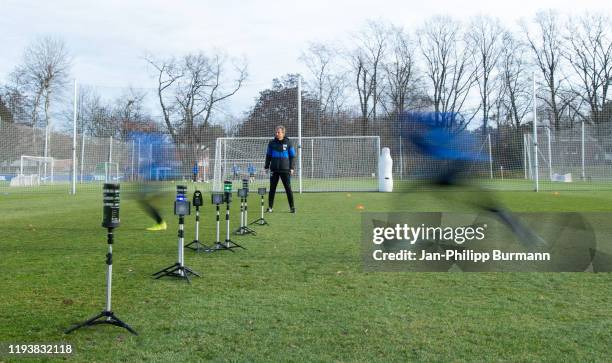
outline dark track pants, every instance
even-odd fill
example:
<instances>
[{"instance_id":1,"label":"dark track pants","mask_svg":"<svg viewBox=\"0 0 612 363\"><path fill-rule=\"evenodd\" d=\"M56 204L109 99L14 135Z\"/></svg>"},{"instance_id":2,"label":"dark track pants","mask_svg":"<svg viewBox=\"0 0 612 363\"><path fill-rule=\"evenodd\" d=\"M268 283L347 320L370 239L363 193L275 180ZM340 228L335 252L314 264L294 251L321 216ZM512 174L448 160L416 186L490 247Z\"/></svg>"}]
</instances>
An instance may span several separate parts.
<instances>
[{"instance_id":1,"label":"dark track pants","mask_svg":"<svg viewBox=\"0 0 612 363\"><path fill-rule=\"evenodd\" d=\"M148 216L155 220L157 224L163 222L163 218L159 210L156 206L159 202L163 195L160 190L158 186L143 183L143 184L138 185L138 192L136 196L138 203Z\"/></svg>"},{"instance_id":2,"label":"dark track pants","mask_svg":"<svg viewBox=\"0 0 612 363\"><path fill-rule=\"evenodd\" d=\"M294 208L294 204L293 195L290 182L290 173L281 173L273 172L270 177L270 186L268 206L271 208L273 207L276 189L279 179L281 179L286 192L290 208Z\"/></svg>"}]
</instances>

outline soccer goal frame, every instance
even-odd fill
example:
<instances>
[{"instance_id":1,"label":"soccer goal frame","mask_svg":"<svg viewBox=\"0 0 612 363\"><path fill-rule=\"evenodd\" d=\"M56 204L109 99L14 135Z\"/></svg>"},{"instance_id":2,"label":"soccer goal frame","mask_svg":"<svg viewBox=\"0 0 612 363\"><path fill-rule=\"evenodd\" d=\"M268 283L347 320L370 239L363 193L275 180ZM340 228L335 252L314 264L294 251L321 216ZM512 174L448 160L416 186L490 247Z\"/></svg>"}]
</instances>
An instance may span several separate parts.
<instances>
[{"instance_id":1,"label":"soccer goal frame","mask_svg":"<svg viewBox=\"0 0 612 363\"><path fill-rule=\"evenodd\" d=\"M55 159L52 157L46 157L25 155L21 155L20 160L20 170L19 174L24 177L24 161L28 160L40 163L43 163L44 167L42 177L40 171L40 166L38 166L39 170L38 176L41 176L40 179L47 183L49 176L46 168L47 164L50 164L50 182L53 183L54 179L54 163Z\"/></svg>"},{"instance_id":2,"label":"soccer goal frame","mask_svg":"<svg viewBox=\"0 0 612 363\"><path fill-rule=\"evenodd\" d=\"M296 150L295 170L294 177L298 183L292 183L294 191L303 192L325 192L378 191L378 161L380 153L380 136L321 136L319 137L302 137L300 146L298 138L290 137ZM224 137L216 139L213 178L213 191L222 191L224 180L228 179L232 180L248 178L254 180L253 188L269 186L268 177L263 170L269 137ZM276 190L283 192L284 188L280 187ZM248 169L255 170L254 176ZM301 164L302 170L298 170Z\"/></svg>"}]
</instances>

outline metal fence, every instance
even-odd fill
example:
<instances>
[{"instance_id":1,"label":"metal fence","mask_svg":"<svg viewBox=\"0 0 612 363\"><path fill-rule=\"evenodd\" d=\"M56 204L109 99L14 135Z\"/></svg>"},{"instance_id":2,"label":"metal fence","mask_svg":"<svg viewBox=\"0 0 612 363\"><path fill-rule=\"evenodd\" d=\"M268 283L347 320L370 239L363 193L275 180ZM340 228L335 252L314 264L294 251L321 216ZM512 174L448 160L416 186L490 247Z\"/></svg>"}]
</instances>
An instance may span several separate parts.
<instances>
[{"instance_id":1,"label":"metal fence","mask_svg":"<svg viewBox=\"0 0 612 363\"><path fill-rule=\"evenodd\" d=\"M379 143L378 148L389 147L393 161L393 174L397 187L405 184L420 188L428 187L424 175L447 166L422 157L404 138L402 116L392 113L365 119L354 113L324 111L314 98L299 90L299 84L267 90L250 110L227 126L203 126L200 119L189 129L180 129L171 135L162 119L149 117L138 122L128 118L96 119L77 109L75 136L71 118L64 116L64 121L54 120L53 124L64 126L50 128L32 127L28 120L13 116L13 122L0 122L0 192L32 191L69 193L73 190L99 190L99 184L108 181L127 183L149 180L175 180L200 182L202 190L212 190L213 168L218 138L272 138L275 126L285 125L288 135L293 135L300 157L296 174L322 184L329 175L345 175L367 169L367 174L378 172L372 168L360 168L359 165L373 165L369 144L360 149L353 146L345 148L327 145L323 140L341 137L375 137ZM466 167L466 173L480 185L499 190L612 190L612 113L603 111L594 116L587 112L567 112L556 119L542 102L535 102L538 128L533 129L533 113L527 113L519 125L489 119L491 127L485 132L480 128L468 126L466 130L478 139L477 151L483 161ZM151 145L143 145L129 135L132 131L153 132L164 135L168 141L161 153L168 156L168 165L146 170L149 175L143 175L143 166L149 164L155 151ZM262 169L266 150L250 150L247 158L258 170ZM321 164L329 148L342 155L333 163ZM326 190L313 185L310 190ZM363 190L376 189L370 185ZM240 167L246 171L246 164Z\"/></svg>"}]
</instances>

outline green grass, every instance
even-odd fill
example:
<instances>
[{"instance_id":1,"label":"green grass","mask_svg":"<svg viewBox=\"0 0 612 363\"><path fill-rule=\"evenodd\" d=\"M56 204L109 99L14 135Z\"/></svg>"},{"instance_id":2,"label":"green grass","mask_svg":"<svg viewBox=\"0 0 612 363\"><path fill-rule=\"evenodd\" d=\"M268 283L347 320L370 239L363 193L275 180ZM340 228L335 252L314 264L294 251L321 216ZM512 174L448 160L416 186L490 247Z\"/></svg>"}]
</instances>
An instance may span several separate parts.
<instances>
[{"instance_id":1,"label":"green grass","mask_svg":"<svg viewBox=\"0 0 612 363\"><path fill-rule=\"evenodd\" d=\"M378 187L378 179L366 177L344 178L309 178L305 175L302 186L304 192L337 191L376 191ZM583 181L577 179L570 183L552 182L546 180L547 176L543 175L539 183L540 191L581 191L585 192L598 191L612 191L612 181L603 179ZM472 183L478 187L498 191L533 191L535 187L534 181L525 179L521 177L502 179L498 177L493 179L485 178L475 178ZM72 185L67 182L25 187L10 187L8 182L0 182L0 194L19 194L35 192L49 194L70 194ZM408 179L402 180L394 179L394 187L395 191L431 190L431 184L417 179ZM94 193L100 190L103 182L90 182L82 184L77 183L77 192ZM252 190L258 187L268 187L269 181L265 178L257 178L251 186ZM210 192L213 187L213 181L207 183L198 183L198 188L204 192ZM122 182L122 189L131 190L138 184L129 182ZM295 191L299 190L299 183L296 175L292 179L292 186ZM169 191L173 190L175 184L168 182L160 183ZM234 189L241 187L241 180L233 180ZM177 181L176 183L191 184L191 182ZM278 189L282 192L282 186Z\"/></svg>"},{"instance_id":2,"label":"green grass","mask_svg":"<svg viewBox=\"0 0 612 363\"><path fill-rule=\"evenodd\" d=\"M117 327L103 326L82 329L66 336L62 330L100 311L104 307L105 232L101 225L100 193L91 191L73 197L61 194L0 194L0 243L1 257L0 342L71 342L75 347L77 361L319 361L609 361L612 351L612 276L607 273L362 273L360 254L361 216L355 205L362 204L366 211L386 211L399 205L407 211L460 211L466 207L442 192L401 194L363 193L325 193L296 195L297 215L286 213L286 196L279 195L274 214L266 216L272 226L257 228L258 236L234 237L249 250L201 255L186 250L186 264L204 275L190 284L169 279L153 280L150 274L176 260L176 220L170 216L169 231L155 233L142 231L151 222L132 200L124 198L114 248L113 310L141 334L136 337ZM551 193L505 192L497 196L512 209L523 211L612 211L612 192L569 192L556 196ZM203 212L202 241L212 241L214 212L208 204ZM250 196L250 219L255 219L259 204L258 195ZM171 214L171 197L163 201L165 215ZM193 218L188 219L187 236L192 238ZM233 213L233 227L237 224L238 213ZM461 195L470 199L470 191ZM12 359L0 356L0 361Z\"/></svg>"}]
</instances>

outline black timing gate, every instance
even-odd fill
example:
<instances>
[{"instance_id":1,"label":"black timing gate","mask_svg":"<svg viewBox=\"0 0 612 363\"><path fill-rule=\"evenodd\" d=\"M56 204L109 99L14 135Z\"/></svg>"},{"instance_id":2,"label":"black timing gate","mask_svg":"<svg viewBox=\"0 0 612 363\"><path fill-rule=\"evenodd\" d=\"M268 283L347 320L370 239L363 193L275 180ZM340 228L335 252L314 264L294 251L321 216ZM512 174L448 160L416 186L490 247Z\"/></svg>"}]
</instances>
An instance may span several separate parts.
<instances>
[{"instance_id":1,"label":"black timing gate","mask_svg":"<svg viewBox=\"0 0 612 363\"><path fill-rule=\"evenodd\" d=\"M178 261L174 264L163 269L153 274L156 279L166 276L182 278L190 282L189 275L201 276L198 273L192 270L184 264L184 215L190 215L190 203L186 196L187 187L182 185L177 185L177 195L174 204L174 214L179 217L178 244Z\"/></svg>"},{"instance_id":2,"label":"black timing gate","mask_svg":"<svg viewBox=\"0 0 612 363\"><path fill-rule=\"evenodd\" d=\"M239 235L251 234L256 235L255 231L247 226L248 222L248 205L249 179L243 179L242 189L239 189L237 193L240 198L241 204L240 203L241 210L240 208L241 213L240 218L240 227L234 232Z\"/></svg>"},{"instance_id":3,"label":"black timing gate","mask_svg":"<svg viewBox=\"0 0 612 363\"><path fill-rule=\"evenodd\" d=\"M224 180L224 186L223 201L226 205L226 237L223 243L219 242L219 227L217 227L217 240L215 244L212 248L214 251L227 250L234 252L233 249L238 248L246 249L246 248L238 244L230 239L230 207L232 192L232 182L228 180ZM218 198L218 194L214 193L213 192L212 197L213 204L216 204L217 212L217 226L219 226L219 203L214 203L219 201Z\"/></svg>"},{"instance_id":4,"label":"black timing gate","mask_svg":"<svg viewBox=\"0 0 612 363\"><path fill-rule=\"evenodd\" d=\"M265 187L262 187L258 188L258 194L260 195L261 199L260 208L261 206L261 213L260 218L256 220L251 222L250 224L266 225L270 225L269 224L264 218L264 197L266 193L266 189Z\"/></svg>"},{"instance_id":5,"label":"black timing gate","mask_svg":"<svg viewBox=\"0 0 612 363\"><path fill-rule=\"evenodd\" d=\"M185 247L193 250L197 252L206 251L204 252L209 252L210 248L199 241L199 236L200 214L200 208L203 204L203 198L202 193L198 190L196 190L193 195L192 202L194 207L196 211L195 218L196 223L195 224L195 236L194 240L185 246Z\"/></svg>"},{"instance_id":6,"label":"black timing gate","mask_svg":"<svg viewBox=\"0 0 612 363\"><path fill-rule=\"evenodd\" d=\"M102 227L107 228L107 236L108 252L106 256L106 263L107 267L106 276L106 304L105 308L102 312L82 323L77 324L65 332L67 334L77 329L87 326L99 324L106 324L118 326L126 329L133 334L138 335L130 326L115 316L111 309L112 272L112 246L114 241L113 234L113 229L120 226L119 208L120 206L120 188L119 184L106 183L103 187L103 214Z\"/></svg>"}]
</instances>

